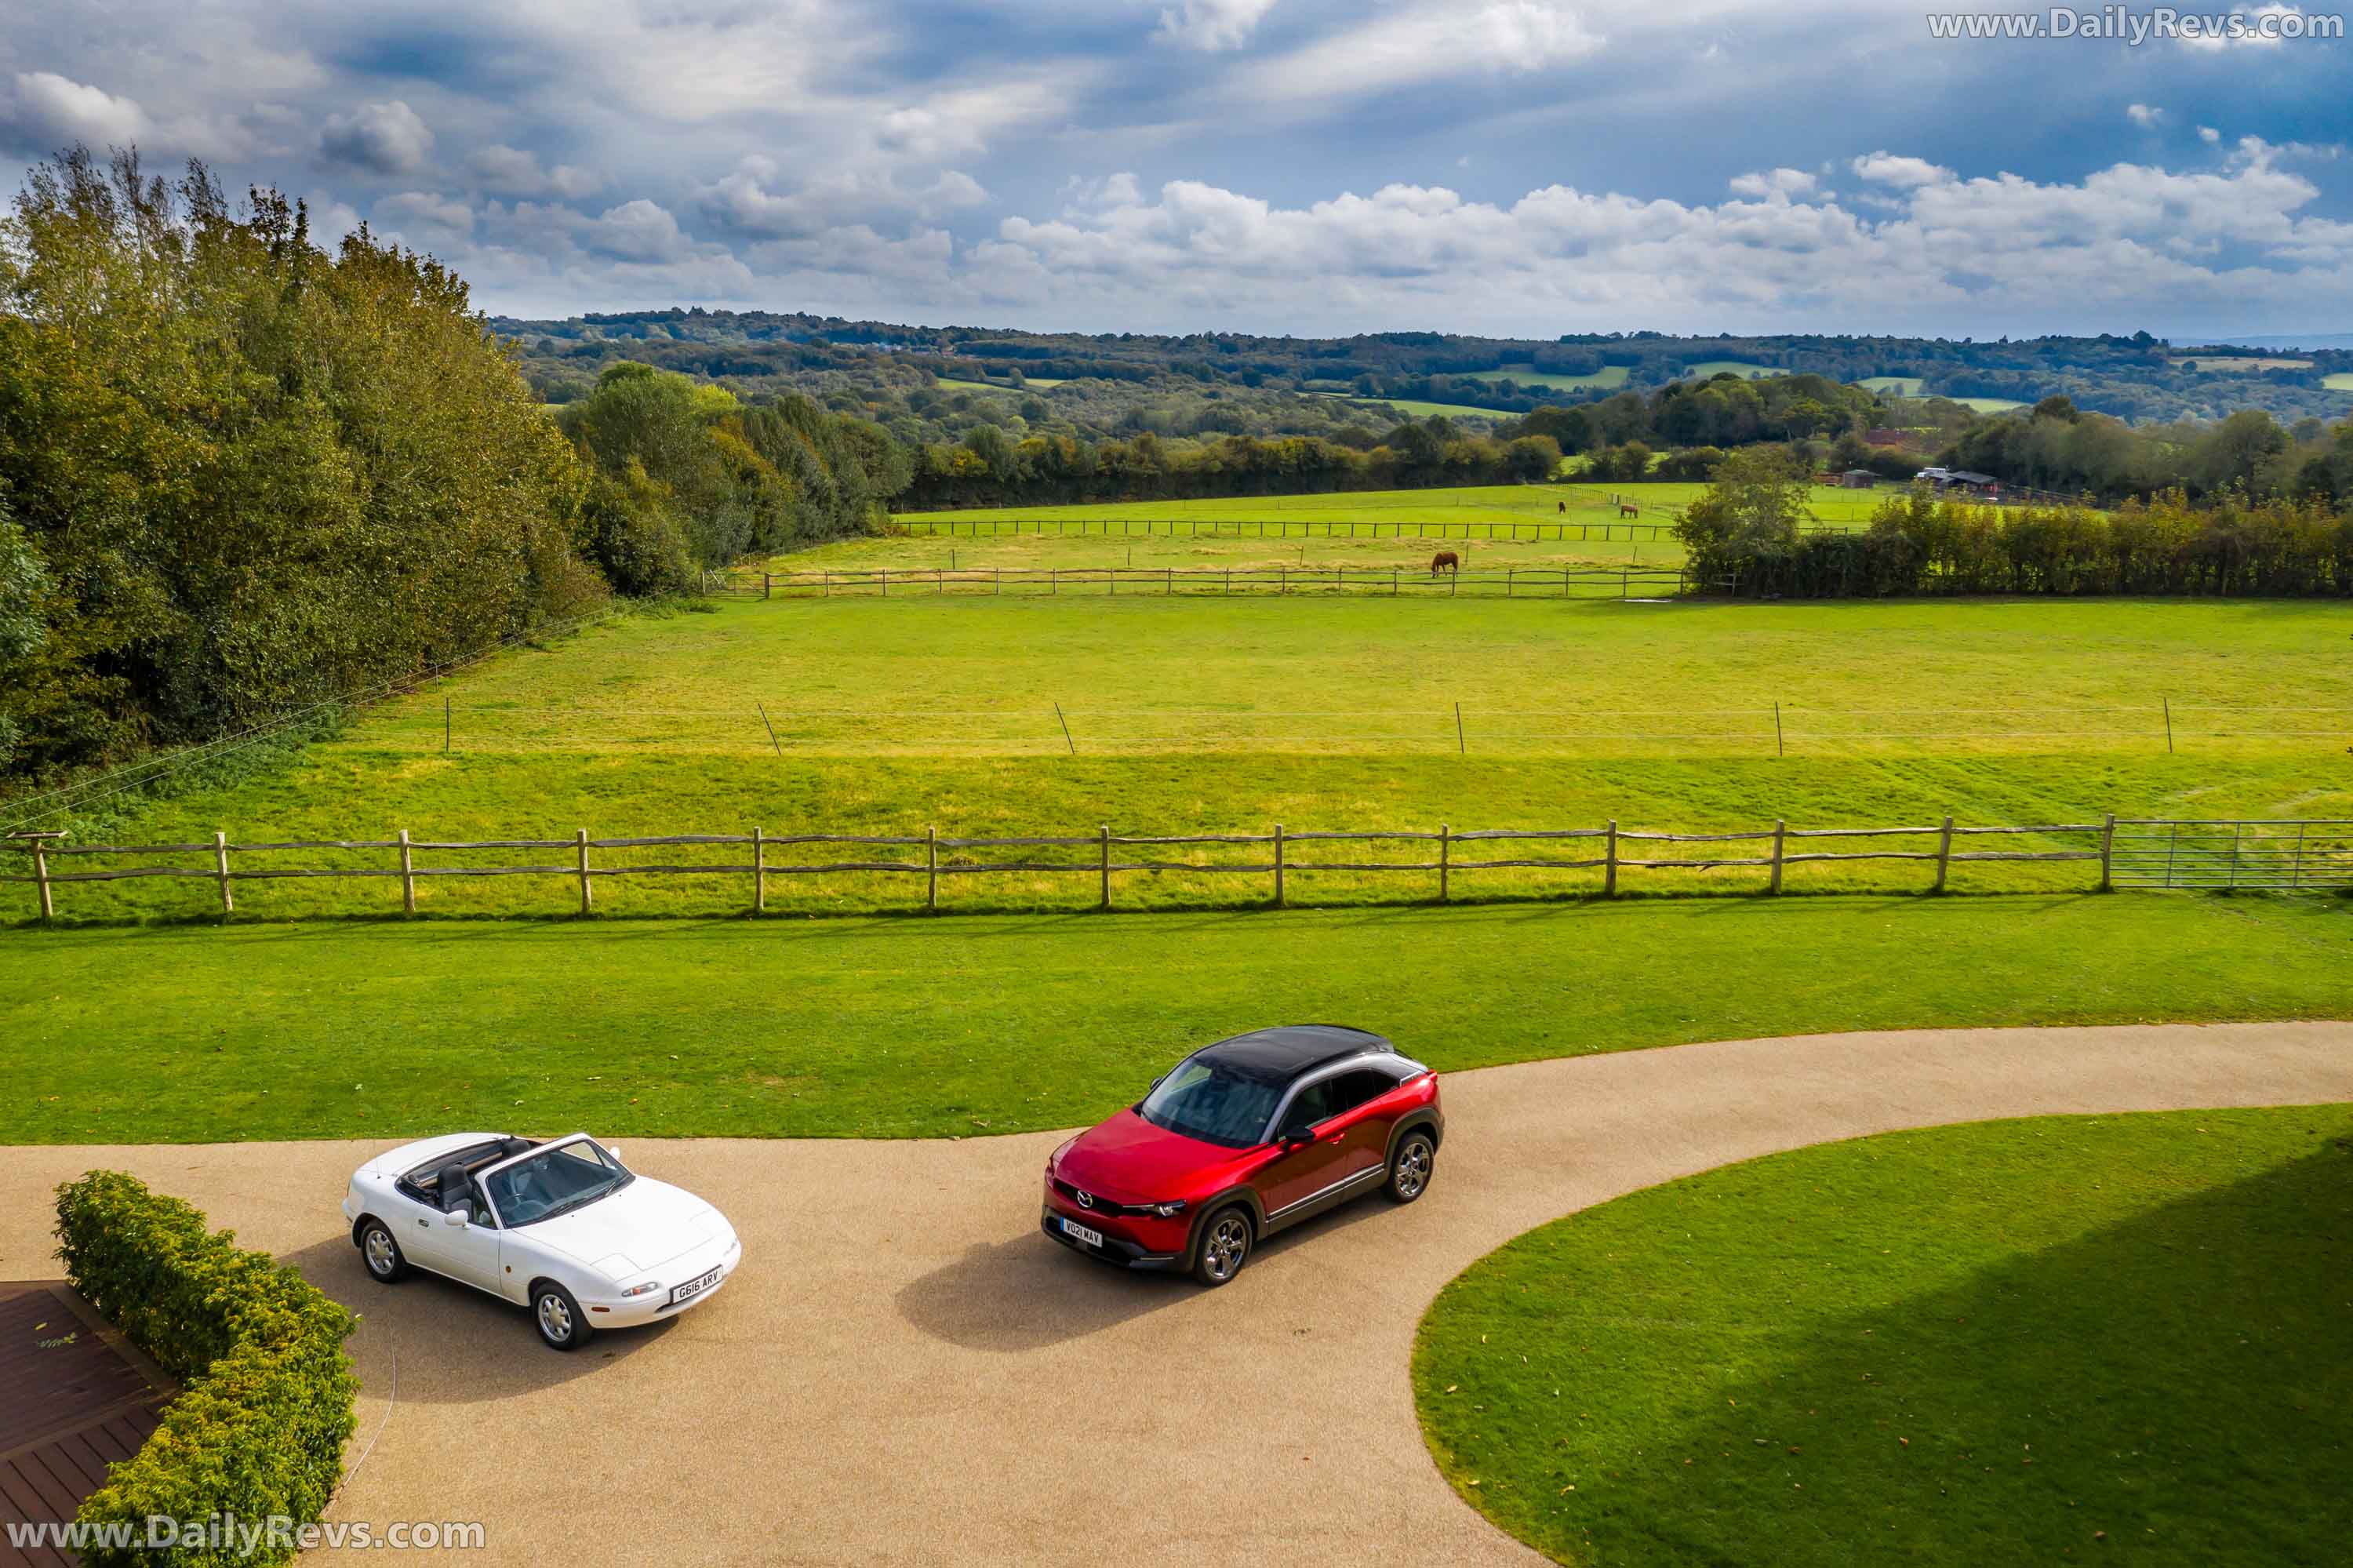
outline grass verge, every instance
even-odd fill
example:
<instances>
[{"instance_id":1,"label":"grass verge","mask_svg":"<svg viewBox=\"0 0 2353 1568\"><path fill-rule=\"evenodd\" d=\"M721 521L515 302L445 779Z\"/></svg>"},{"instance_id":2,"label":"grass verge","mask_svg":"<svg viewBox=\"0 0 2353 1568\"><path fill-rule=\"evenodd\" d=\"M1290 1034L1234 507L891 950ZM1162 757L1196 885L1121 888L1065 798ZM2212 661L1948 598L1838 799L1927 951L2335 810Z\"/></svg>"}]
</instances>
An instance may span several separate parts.
<instances>
[{"instance_id":1,"label":"grass verge","mask_svg":"<svg viewBox=\"0 0 2353 1568\"><path fill-rule=\"evenodd\" d=\"M2132 1562L2244 1566L2337 1560L2353 1520L2345 1476L2353 1454L2353 1107L1992 1122L1862 1139L1776 1156L1651 1189L1534 1231L1474 1266L1442 1292L1420 1328L1413 1377L1426 1433L1440 1467L1475 1509L1556 1560L1577 1564Z\"/></svg>"},{"instance_id":2,"label":"grass verge","mask_svg":"<svg viewBox=\"0 0 2353 1568\"><path fill-rule=\"evenodd\" d=\"M0 1031L13 1044L0 1108L0 1144L397 1136L470 1127L628 1135L968 1136L1085 1124L1124 1104L1187 1045L1275 1021L1331 1019L1378 1029L1442 1070L1711 1039L1862 1028L2353 1016L2353 917L2337 903L2085 895L1963 899L1821 897L1293 912L730 920L501 921L19 930L7 936Z\"/></svg>"}]
</instances>

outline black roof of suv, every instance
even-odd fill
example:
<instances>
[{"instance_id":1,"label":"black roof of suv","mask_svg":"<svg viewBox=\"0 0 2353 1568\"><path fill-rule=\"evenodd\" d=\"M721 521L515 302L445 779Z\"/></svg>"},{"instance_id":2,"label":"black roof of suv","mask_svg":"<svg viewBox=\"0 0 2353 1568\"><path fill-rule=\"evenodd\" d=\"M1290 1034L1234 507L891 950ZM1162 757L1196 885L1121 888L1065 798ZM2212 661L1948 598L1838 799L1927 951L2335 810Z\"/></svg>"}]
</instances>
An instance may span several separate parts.
<instances>
[{"instance_id":1,"label":"black roof of suv","mask_svg":"<svg viewBox=\"0 0 2353 1568\"><path fill-rule=\"evenodd\" d=\"M1271 1027L1238 1035L1203 1048L1195 1054L1244 1078L1272 1084L1285 1083L1305 1072L1330 1062L1372 1051L1394 1049L1388 1040L1366 1031L1330 1024L1300 1024Z\"/></svg>"}]
</instances>

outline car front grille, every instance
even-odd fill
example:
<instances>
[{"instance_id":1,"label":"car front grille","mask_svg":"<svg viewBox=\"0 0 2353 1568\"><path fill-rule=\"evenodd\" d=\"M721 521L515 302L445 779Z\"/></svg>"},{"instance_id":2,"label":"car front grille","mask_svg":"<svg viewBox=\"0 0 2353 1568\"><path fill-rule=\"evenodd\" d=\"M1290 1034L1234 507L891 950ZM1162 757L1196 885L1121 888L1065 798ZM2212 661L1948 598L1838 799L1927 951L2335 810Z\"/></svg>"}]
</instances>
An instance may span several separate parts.
<instances>
[{"instance_id":1,"label":"car front grille","mask_svg":"<svg viewBox=\"0 0 2353 1568\"><path fill-rule=\"evenodd\" d=\"M1082 1188L1056 1178L1050 1182L1055 1191L1079 1207L1082 1213L1110 1218L1116 1218L1143 1215L1146 1212L1142 1206L1123 1204L1089 1190L1087 1202L1081 1202Z\"/></svg>"}]
</instances>

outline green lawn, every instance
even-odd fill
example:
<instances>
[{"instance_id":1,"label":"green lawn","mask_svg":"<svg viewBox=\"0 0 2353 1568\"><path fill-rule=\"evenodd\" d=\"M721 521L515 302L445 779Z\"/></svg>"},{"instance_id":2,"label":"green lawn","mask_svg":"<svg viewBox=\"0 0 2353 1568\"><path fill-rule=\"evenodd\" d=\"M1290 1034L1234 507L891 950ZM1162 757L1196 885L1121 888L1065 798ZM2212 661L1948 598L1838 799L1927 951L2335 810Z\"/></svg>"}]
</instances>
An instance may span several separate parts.
<instances>
[{"instance_id":1,"label":"green lawn","mask_svg":"<svg viewBox=\"0 0 2353 1568\"><path fill-rule=\"evenodd\" d=\"M1882 376L1864 378L1854 384L1870 390L1914 398L1920 397L1925 378L1891 376Z\"/></svg>"},{"instance_id":2,"label":"green lawn","mask_svg":"<svg viewBox=\"0 0 2353 1568\"><path fill-rule=\"evenodd\" d=\"M915 594L725 603L708 613L622 618L547 649L503 654L436 689L388 701L292 759L73 825L79 844L390 838L404 827L422 840L799 831L971 836L1290 829L1637 826L1667 831L1860 824L2094 821L2100 814L2353 816L2342 752L2353 709L2340 611L2327 604L2048 600L1770 605L1548 600L941 597ZM59 887L58 914L69 920L200 915L214 905L206 881L149 879ZM240 886L239 913L262 917L387 911L398 895L390 880L294 879ZM727 913L744 902L744 877L610 877L597 906L617 916ZM456 915L557 913L573 902L564 878L441 878L423 885L420 909ZM773 910L830 913L906 907L921 880L845 873L773 881ZM949 908L1071 909L1094 901L1088 875L1024 874L946 879ZM1249 904L1268 895L1263 878L1176 873L1123 876L1117 895L1128 907ZM1433 878L1302 873L1290 888L1296 901L1414 900L1435 893ZM1793 869L1792 890L1916 888L1924 867L1873 864ZM1459 897L1592 892L1593 873L1466 874ZM1957 890L2084 887L2087 867L2064 864L1957 871ZM1624 890L1752 891L1757 871L1627 874ZM388 852L295 850L276 865L388 868ZM742 863L733 849L612 852L598 862ZM482 852L471 863L555 863L545 851ZM30 888L0 889L5 918L32 915ZM2282 691L2327 713L2278 711ZM426 851L421 864L465 863L450 852ZM1419 844L1374 853L1426 860Z\"/></svg>"},{"instance_id":3,"label":"green lawn","mask_svg":"<svg viewBox=\"0 0 2353 1568\"><path fill-rule=\"evenodd\" d=\"M2323 386L2328 389L2346 391L2353 391L2353 373L2336 373L2324 377Z\"/></svg>"},{"instance_id":4,"label":"green lawn","mask_svg":"<svg viewBox=\"0 0 2353 1568\"><path fill-rule=\"evenodd\" d=\"M1717 1038L1874 1027L2334 1016L2353 1012L2353 919L2337 904L2087 895L1935 900L1837 897L1244 913L807 919L382 922L10 931L0 1022L11 1046L0 1143L405 1136L471 1125L551 1133L583 1126L608 1135L965 1136L1084 1124L1126 1102L1187 1045L1279 1019L1329 1018L1373 1026L1441 1069Z\"/></svg>"},{"instance_id":5,"label":"green lawn","mask_svg":"<svg viewBox=\"0 0 2353 1568\"><path fill-rule=\"evenodd\" d=\"M2001 413L2029 406L2023 400L1979 397L1962 397L1950 399L1980 413Z\"/></svg>"},{"instance_id":6,"label":"green lawn","mask_svg":"<svg viewBox=\"0 0 2353 1568\"><path fill-rule=\"evenodd\" d=\"M2353 1521L2353 1107L1996 1122L1864 1139L1771 1157L1646 1191L1536 1230L1482 1261L1443 1291L1421 1327L1413 1376L1425 1431L1440 1467L1474 1508L1557 1561L1583 1564L1978 1564L2112 1561L2220 1567L2341 1561Z\"/></svg>"}]
</instances>

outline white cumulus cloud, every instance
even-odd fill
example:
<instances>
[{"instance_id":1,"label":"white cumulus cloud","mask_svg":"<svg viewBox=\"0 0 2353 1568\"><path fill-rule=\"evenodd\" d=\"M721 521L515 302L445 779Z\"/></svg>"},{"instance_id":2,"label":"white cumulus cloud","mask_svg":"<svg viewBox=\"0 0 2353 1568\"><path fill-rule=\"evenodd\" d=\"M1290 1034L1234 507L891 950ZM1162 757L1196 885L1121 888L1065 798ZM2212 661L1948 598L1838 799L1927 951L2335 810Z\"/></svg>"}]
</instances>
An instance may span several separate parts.
<instances>
[{"instance_id":1,"label":"white cumulus cloud","mask_svg":"<svg viewBox=\"0 0 2353 1568\"><path fill-rule=\"evenodd\" d=\"M2165 119L2165 111L2162 108L2137 102L2126 106L2126 113L2128 120L2136 125L2147 129L2155 127Z\"/></svg>"},{"instance_id":2,"label":"white cumulus cloud","mask_svg":"<svg viewBox=\"0 0 2353 1568\"><path fill-rule=\"evenodd\" d=\"M149 128L149 118L137 101L49 71L16 73L7 122L42 153L75 142L100 146L133 144Z\"/></svg>"},{"instance_id":3,"label":"white cumulus cloud","mask_svg":"<svg viewBox=\"0 0 2353 1568\"><path fill-rule=\"evenodd\" d=\"M434 134L405 101L394 101L364 105L349 112L330 115L321 132L317 149L328 161L382 175L411 174L425 166L434 145Z\"/></svg>"}]
</instances>

